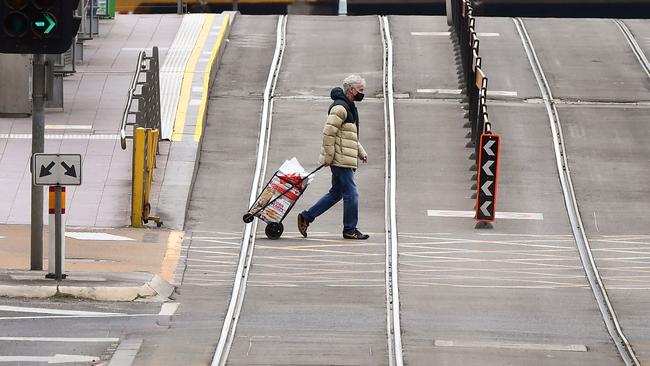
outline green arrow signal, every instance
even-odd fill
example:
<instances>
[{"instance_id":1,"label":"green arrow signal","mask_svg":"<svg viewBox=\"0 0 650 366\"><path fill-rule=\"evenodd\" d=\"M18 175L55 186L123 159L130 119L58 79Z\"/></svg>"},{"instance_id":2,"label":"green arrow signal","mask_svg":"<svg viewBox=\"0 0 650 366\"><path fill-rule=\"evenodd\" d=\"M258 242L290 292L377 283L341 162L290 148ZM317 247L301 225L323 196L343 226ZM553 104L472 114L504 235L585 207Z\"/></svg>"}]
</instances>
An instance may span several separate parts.
<instances>
[{"instance_id":1,"label":"green arrow signal","mask_svg":"<svg viewBox=\"0 0 650 366\"><path fill-rule=\"evenodd\" d=\"M34 23L37 28L45 28L46 26L46 21L47 23L47 27L44 31L44 34L49 34L56 25L55 21L49 13L44 13L43 15L45 19L45 21L37 21Z\"/></svg>"},{"instance_id":2,"label":"green arrow signal","mask_svg":"<svg viewBox=\"0 0 650 366\"><path fill-rule=\"evenodd\" d=\"M49 22L49 26L47 28L44 33L47 34L49 34L52 30L55 27L56 23L49 14L46 13L45 16L46 20Z\"/></svg>"}]
</instances>

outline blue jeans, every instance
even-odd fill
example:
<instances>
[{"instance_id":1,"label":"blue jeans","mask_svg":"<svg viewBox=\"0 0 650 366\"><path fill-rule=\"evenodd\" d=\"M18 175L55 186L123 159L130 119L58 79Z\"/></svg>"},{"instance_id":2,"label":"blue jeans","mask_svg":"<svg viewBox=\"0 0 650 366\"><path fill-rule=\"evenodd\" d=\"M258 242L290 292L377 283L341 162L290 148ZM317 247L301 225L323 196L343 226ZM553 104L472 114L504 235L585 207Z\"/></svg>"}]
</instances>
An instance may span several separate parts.
<instances>
[{"instance_id":1,"label":"blue jeans","mask_svg":"<svg viewBox=\"0 0 650 366\"><path fill-rule=\"evenodd\" d=\"M332 186L328 193L323 196L318 202L309 209L302 212L303 217L310 223L342 199L344 202L344 212L343 216L344 232L352 232L357 228L358 218L358 200L359 196L357 190L354 178L354 170L351 168L346 168L331 166L332 176Z\"/></svg>"}]
</instances>

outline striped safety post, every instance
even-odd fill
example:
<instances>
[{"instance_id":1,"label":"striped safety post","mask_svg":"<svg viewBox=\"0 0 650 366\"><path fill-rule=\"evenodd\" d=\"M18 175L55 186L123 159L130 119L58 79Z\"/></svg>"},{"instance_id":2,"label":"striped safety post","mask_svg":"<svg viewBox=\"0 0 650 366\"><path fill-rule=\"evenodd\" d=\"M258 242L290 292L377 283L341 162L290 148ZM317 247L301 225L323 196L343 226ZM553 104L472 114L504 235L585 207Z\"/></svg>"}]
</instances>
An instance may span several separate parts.
<instances>
[{"instance_id":1,"label":"striped safety post","mask_svg":"<svg viewBox=\"0 0 650 366\"><path fill-rule=\"evenodd\" d=\"M55 212L56 204L55 200L56 186L49 186L49 192L48 199L49 203L48 216L48 272L50 275L54 275L56 271L55 267L56 263L55 258L56 254L55 249ZM61 223L62 221L61 230L61 273L65 272L64 264L65 262L65 222L66 190L66 186L61 186Z\"/></svg>"}]
</instances>

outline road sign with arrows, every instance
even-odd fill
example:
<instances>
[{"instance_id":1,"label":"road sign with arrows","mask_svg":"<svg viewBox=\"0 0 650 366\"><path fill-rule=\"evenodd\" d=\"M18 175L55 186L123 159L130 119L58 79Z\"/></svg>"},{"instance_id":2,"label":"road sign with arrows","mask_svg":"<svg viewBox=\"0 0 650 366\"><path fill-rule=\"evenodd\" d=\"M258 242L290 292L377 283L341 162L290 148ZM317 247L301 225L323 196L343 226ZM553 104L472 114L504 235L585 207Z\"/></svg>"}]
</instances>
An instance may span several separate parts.
<instances>
[{"instance_id":1,"label":"road sign with arrows","mask_svg":"<svg viewBox=\"0 0 650 366\"><path fill-rule=\"evenodd\" d=\"M495 221L498 177L498 166L500 142L500 136L492 134L481 134L480 139L479 162L477 189L476 221L489 222Z\"/></svg>"},{"instance_id":2,"label":"road sign with arrows","mask_svg":"<svg viewBox=\"0 0 650 366\"><path fill-rule=\"evenodd\" d=\"M34 185L51 186L56 186L81 185L81 155L77 154L34 154L32 162L32 168L34 172Z\"/></svg>"}]
</instances>

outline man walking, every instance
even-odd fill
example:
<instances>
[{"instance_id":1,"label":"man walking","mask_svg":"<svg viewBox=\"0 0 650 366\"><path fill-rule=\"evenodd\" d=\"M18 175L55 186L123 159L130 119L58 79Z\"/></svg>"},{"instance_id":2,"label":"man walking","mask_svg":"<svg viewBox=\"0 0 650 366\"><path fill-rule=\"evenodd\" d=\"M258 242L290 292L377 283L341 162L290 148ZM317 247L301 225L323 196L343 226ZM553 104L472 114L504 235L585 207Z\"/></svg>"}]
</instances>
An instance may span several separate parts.
<instances>
[{"instance_id":1,"label":"man walking","mask_svg":"<svg viewBox=\"0 0 650 366\"><path fill-rule=\"evenodd\" d=\"M367 240L370 236L362 233L357 229L358 217L358 194L354 177L359 159L365 163L368 161L368 157L358 138L359 134L359 121L357 109L354 103L364 100L365 80L358 75L351 75L343 80L343 88L337 87L331 90L331 97L334 101L330 107L328 117L323 132L323 140L319 159L320 163L330 167L332 174L332 187L318 202L309 209L298 214L298 227L301 234L306 237L309 224L343 198L344 203L343 226L343 237L347 239Z\"/></svg>"}]
</instances>

